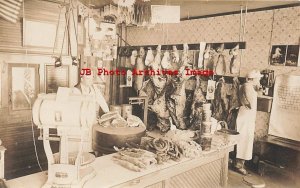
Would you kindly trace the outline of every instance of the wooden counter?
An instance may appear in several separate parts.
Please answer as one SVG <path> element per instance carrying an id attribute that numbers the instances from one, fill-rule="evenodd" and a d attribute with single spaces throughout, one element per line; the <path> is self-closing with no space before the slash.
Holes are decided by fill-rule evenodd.
<path id="1" fill-rule="evenodd" d="M 141 172 L 134 172 L 126 169 L 114 163 L 111 158 L 113 154 L 97 158 L 90 166 L 93 166 L 97 174 L 96 176 L 85 184 L 83 188 L 106 188 L 110 187 L 117 188 L 123 187 L 138 188 L 146 187 L 149 188 L 196 188 L 203 187 L 208 188 L 225 187 L 227 186 L 228 164 L 228 160 L 229 152 L 233 150 L 234 145 L 233 144 L 217 149 L 213 149 L 208 152 L 203 152 L 203 156 L 193 159 L 184 159 L 179 162 L 171 161 L 162 165 L 155 165 Z M 38 173 L 6 181 L 9 188 L 39 188 L 43 185 L 47 178 L 45 171 Z"/>

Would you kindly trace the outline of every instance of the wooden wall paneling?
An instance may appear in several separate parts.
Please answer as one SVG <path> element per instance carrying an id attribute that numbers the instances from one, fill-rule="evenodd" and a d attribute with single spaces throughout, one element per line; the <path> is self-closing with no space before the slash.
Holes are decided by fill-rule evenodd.
<path id="1" fill-rule="evenodd" d="M 37 165 L 37 161 L 34 153 L 35 153 L 33 142 L 32 131 L 31 123 L 18 123 L 8 124 L 0 124 L 0 136 L 6 148 L 7 148 L 5 166 L 5 178 L 9 179 L 13 178 L 34 172 L 40 171 Z M 47 161 L 45 155 L 42 141 L 38 140 L 39 132 L 36 126 L 33 126 L 34 130 L 38 156 L 41 163 L 45 169 Z M 51 147 L 54 149 L 54 152 L 57 152 L 58 146 L 59 145 L 55 144 Z"/>
<path id="2" fill-rule="evenodd" d="M 22 42 L 23 38 L 22 27 L 23 9 L 21 9 L 19 16 L 20 18 L 16 24 L 11 23 L 1 18 L 0 19 L 0 51 L 5 52 L 21 52 L 25 53 L 27 48 L 24 48 Z M 37 20 L 38 21 L 51 22 L 57 24 L 59 13 L 59 9 L 58 4 L 44 1 L 32 0 L 25 0 L 24 8 L 25 10 L 25 19 Z M 65 9 L 62 9 L 57 38 L 57 44 L 55 49 L 55 53 L 60 53 L 65 27 Z M 27 49 L 29 53 L 35 53 L 52 54 L 52 48 L 37 48 L 31 47 Z M 67 52 L 67 38 L 65 38 L 65 42 L 63 46 L 63 53 L 66 54 Z"/>

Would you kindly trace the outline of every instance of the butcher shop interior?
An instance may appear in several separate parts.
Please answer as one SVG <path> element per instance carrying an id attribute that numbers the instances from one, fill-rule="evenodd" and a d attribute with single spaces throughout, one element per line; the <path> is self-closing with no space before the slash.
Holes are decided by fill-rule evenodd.
<path id="1" fill-rule="evenodd" d="M 239 188 L 300 188 L 300 0 L 108 0 L 0 0 L 0 188 L 196 188 L 214 188 L 218 187 Z"/>

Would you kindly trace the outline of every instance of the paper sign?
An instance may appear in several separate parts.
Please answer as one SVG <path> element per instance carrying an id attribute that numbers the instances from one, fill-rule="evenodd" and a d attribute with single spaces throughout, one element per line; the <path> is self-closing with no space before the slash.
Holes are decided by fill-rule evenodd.
<path id="1" fill-rule="evenodd" d="M 128 87 L 132 87 L 132 82 L 133 80 L 132 75 L 132 71 L 131 70 L 127 70 L 126 79 L 126 86 Z"/>
<path id="2" fill-rule="evenodd" d="M 212 100 L 214 99 L 215 87 L 216 82 L 212 80 L 208 80 L 207 91 L 206 99 L 208 100 Z"/>
<path id="3" fill-rule="evenodd" d="M 175 6 L 157 5 L 151 5 L 151 22 L 154 23 L 179 23 L 180 21 L 180 6 Z"/>

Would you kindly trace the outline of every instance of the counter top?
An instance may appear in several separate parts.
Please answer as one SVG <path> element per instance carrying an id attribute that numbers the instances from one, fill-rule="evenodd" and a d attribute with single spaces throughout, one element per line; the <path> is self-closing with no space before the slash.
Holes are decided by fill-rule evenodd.
<path id="1" fill-rule="evenodd" d="M 96 158 L 96 159 L 91 165 L 95 170 L 97 175 L 86 183 L 83 188 L 99 187 L 97 188 L 116 187 L 124 187 L 124 184 L 131 181 L 135 179 L 148 177 L 152 182 L 147 181 L 147 185 L 140 184 L 134 185 L 130 185 L 130 187 L 141 187 L 153 184 L 159 181 L 163 181 L 164 179 L 172 177 L 192 169 L 200 165 L 206 164 L 210 162 L 221 158 L 227 153 L 233 150 L 234 143 L 228 145 L 216 148 L 212 148 L 210 151 L 204 152 L 203 150 L 203 155 L 194 159 L 185 158 L 178 162 L 173 161 L 171 160 L 161 165 L 155 165 L 151 166 L 147 169 L 141 172 L 134 172 L 122 167 L 115 163 L 112 159 L 113 154 L 108 155 Z M 10 180 L 6 182 L 9 188 L 40 188 L 46 182 L 47 178 L 46 172 L 41 172 Z"/>

